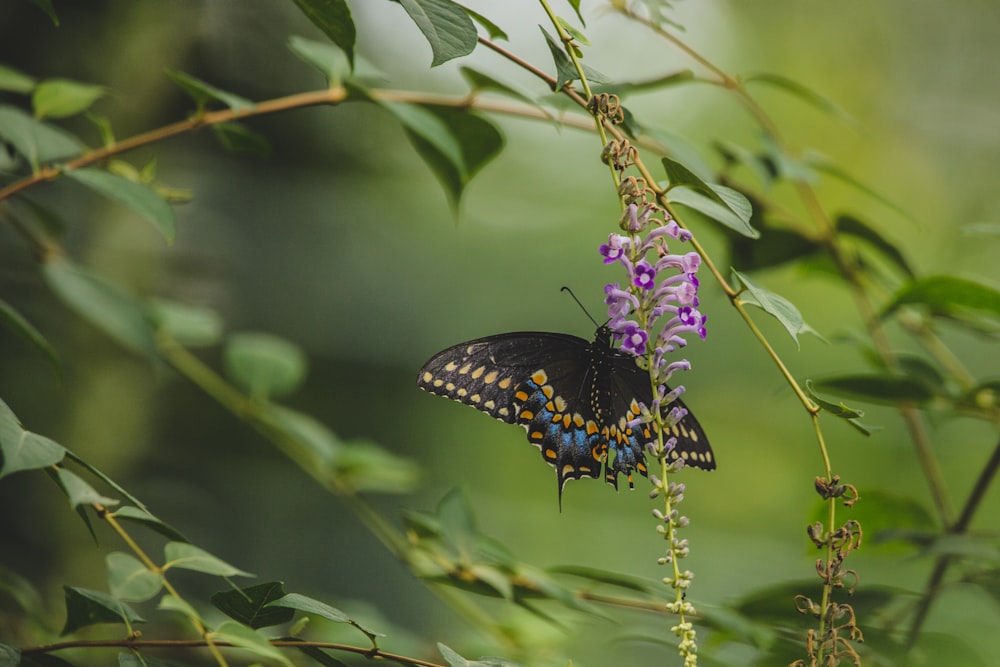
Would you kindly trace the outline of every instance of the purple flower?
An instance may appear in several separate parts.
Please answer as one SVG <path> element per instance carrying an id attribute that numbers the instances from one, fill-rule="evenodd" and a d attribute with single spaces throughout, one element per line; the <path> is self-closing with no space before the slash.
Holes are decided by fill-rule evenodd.
<path id="1" fill-rule="evenodd" d="M 629 238 L 621 235 L 611 234 L 609 236 L 607 244 L 601 244 L 599 250 L 604 259 L 604 264 L 612 264 L 622 259 L 630 244 Z"/>
<path id="2" fill-rule="evenodd" d="M 638 356 L 645 354 L 649 334 L 634 322 L 629 321 L 625 323 L 621 333 L 622 337 L 621 349 L 631 354 Z"/>
<path id="3" fill-rule="evenodd" d="M 635 266 L 635 274 L 633 278 L 633 282 L 635 286 L 645 290 L 650 290 L 655 287 L 656 277 L 656 269 L 643 258 Z"/>

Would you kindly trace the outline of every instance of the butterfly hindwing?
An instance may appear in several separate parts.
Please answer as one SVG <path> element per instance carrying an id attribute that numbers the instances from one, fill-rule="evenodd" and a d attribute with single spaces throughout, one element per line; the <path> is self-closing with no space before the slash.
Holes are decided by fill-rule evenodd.
<path id="1" fill-rule="evenodd" d="M 524 426 L 529 441 L 540 449 L 543 457 L 557 472 L 560 494 L 567 480 L 600 476 L 603 467 L 606 481 L 617 487 L 617 474 L 625 474 L 631 487 L 634 469 L 645 475 L 645 445 L 655 439 L 650 424 L 629 425 L 640 417 L 640 404 L 651 405 L 652 397 L 648 374 L 637 367 L 634 357 L 611 348 L 609 330 L 601 326 L 593 343 L 569 334 L 538 332 L 505 333 L 465 342 L 440 351 L 421 368 L 417 384 L 428 392 L 461 402 L 505 422 Z M 689 412 L 674 429 L 677 442 L 674 453 L 692 465 L 706 470 L 715 469 L 714 457 L 700 424 Z M 673 405 L 685 406 L 678 400 Z"/>

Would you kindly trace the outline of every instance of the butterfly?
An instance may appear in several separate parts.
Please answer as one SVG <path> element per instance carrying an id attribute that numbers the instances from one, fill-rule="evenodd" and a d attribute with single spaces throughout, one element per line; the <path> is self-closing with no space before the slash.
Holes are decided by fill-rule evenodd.
<path id="1" fill-rule="evenodd" d="M 524 332 L 498 334 L 454 345 L 434 355 L 419 371 L 417 383 L 420 388 L 470 406 L 504 422 L 524 426 L 530 443 L 540 448 L 544 460 L 556 469 L 560 502 L 564 485 L 572 479 L 603 477 L 617 489 L 618 474 L 625 474 L 631 489 L 635 470 L 646 476 L 645 445 L 657 439 L 650 423 L 628 426 L 641 415 L 640 404 L 651 405 L 653 396 L 648 373 L 637 366 L 635 357 L 612 347 L 612 332 L 606 325 L 598 328 L 593 342 L 566 333 Z M 687 464 L 705 470 L 716 469 L 715 457 L 704 430 L 690 411 L 666 434 L 677 438 L 671 456 L 683 458 Z M 667 409 L 687 406 L 678 398 Z"/>

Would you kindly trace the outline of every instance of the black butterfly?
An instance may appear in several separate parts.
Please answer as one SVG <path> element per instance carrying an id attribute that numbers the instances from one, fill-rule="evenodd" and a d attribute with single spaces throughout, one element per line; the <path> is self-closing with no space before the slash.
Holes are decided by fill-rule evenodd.
<path id="1" fill-rule="evenodd" d="M 503 333 L 455 345 L 436 354 L 422 366 L 416 382 L 423 390 L 464 403 L 505 422 L 520 424 L 526 429 L 529 442 L 539 447 L 544 458 L 557 472 L 560 498 L 565 483 L 571 479 L 599 477 L 603 466 L 606 481 L 617 489 L 617 474 L 624 473 L 632 487 L 632 470 L 647 474 L 644 458 L 645 445 L 656 437 L 648 423 L 633 429 L 627 425 L 640 415 L 639 402 L 649 406 L 653 402 L 649 374 L 637 366 L 635 357 L 611 347 L 611 330 L 604 326 L 598 328 L 593 343 L 569 334 L 538 332 Z M 682 458 L 691 466 L 710 471 L 716 467 L 714 455 L 703 429 L 690 411 L 670 433 L 678 439 L 672 456 Z M 687 407 L 679 399 L 669 406 Z"/>

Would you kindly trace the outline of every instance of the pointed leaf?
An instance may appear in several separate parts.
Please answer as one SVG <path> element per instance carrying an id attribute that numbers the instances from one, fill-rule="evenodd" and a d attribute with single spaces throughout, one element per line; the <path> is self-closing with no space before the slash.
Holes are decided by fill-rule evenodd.
<path id="1" fill-rule="evenodd" d="M 224 327 L 221 316 L 212 308 L 205 306 L 195 306 L 179 302 L 162 299 L 155 299 L 150 302 L 150 314 L 158 329 L 164 331 L 170 338 L 186 347 L 203 347 L 215 345 L 221 341 Z"/>
<path id="2" fill-rule="evenodd" d="M 105 507 L 118 504 L 118 500 L 102 496 L 89 484 L 74 473 L 60 466 L 56 472 L 60 485 L 67 494 L 71 507 L 76 508 L 82 505 L 99 504 Z"/>
<path id="3" fill-rule="evenodd" d="M 349 667 L 347 664 L 327 653 L 321 649 L 313 646 L 298 646 L 297 649 L 310 658 L 324 667 Z M 303 641 L 295 637 L 285 637 L 283 641 Z"/>
<path id="4" fill-rule="evenodd" d="M 181 614 L 189 619 L 196 619 L 204 624 L 204 622 L 197 610 L 184 600 L 170 594 L 165 594 L 160 600 L 157 606 L 157 610 L 173 611 Z"/>
<path id="5" fill-rule="evenodd" d="M 213 594 L 210 599 L 214 606 L 231 618 L 252 628 L 258 628 L 279 625 L 290 621 L 293 617 L 293 612 L 280 606 L 268 606 L 273 602 L 285 596 L 282 582 L 272 581 L 244 588 L 222 591 Z"/>
<path id="6" fill-rule="evenodd" d="M 529 96 L 498 80 L 487 74 L 481 72 L 472 68 L 463 66 L 459 68 L 460 73 L 469 84 L 472 89 L 478 91 L 495 91 L 524 103 L 535 107 L 541 109 L 542 107 L 533 101 Z"/>
<path id="7" fill-rule="evenodd" d="M 686 186 L 681 186 L 670 190 L 669 196 L 671 203 L 681 204 L 699 212 L 743 236 L 752 239 L 760 238 L 760 232 L 749 224 L 751 212 L 749 208 L 749 203 L 745 198 L 741 201 L 733 197 L 733 204 L 740 212 L 735 212 L 733 208 Z M 714 191 L 724 186 L 710 186 Z"/>
<path id="8" fill-rule="evenodd" d="M 376 444 L 365 440 L 353 440 L 338 451 L 334 461 L 334 470 L 338 480 L 350 488 L 360 491 L 391 493 L 407 493 L 414 490 L 420 477 L 420 469 L 414 462 L 387 451 Z"/>
<path id="9" fill-rule="evenodd" d="M 85 150 L 85 146 L 73 135 L 61 129 L 34 118 L 20 109 L 6 105 L 0 105 L 0 137 L 8 142 L 16 152 L 26 159 L 30 165 L 37 165 L 78 155 Z"/>
<path id="10" fill-rule="evenodd" d="M 293 0 L 306 17 L 341 49 L 346 56 L 352 69 L 354 67 L 356 34 L 356 28 L 348 5 L 345 0 Z"/>
<path id="11" fill-rule="evenodd" d="M 163 577 L 160 573 L 150 570 L 140 561 L 132 555 L 121 552 L 111 552 L 106 557 L 109 588 L 113 597 L 119 600 L 131 602 L 142 602 L 153 598 L 158 594 L 163 584 Z"/>
<path id="12" fill-rule="evenodd" d="M 828 392 L 848 395 L 859 399 L 881 404 L 894 405 L 901 403 L 912 403 L 920 405 L 929 402 L 935 395 L 934 390 L 921 382 L 912 378 L 899 376 L 855 374 L 814 380 L 817 386 Z"/>
<path id="13" fill-rule="evenodd" d="M 224 148 L 234 153 L 240 153 L 265 158 L 271 156 L 271 146 L 269 141 L 262 135 L 251 130 L 246 125 L 233 121 L 222 123 L 218 123 L 211 126 L 212 132 Z"/>
<path id="14" fill-rule="evenodd" d="M 260 333 L 243 333 L 233 335 L 227 340 L 223 352 L 227 374 L 248 393 L 255 398 L 267 398 L 284 396 L 294 392 L 305 379 L 307 368 L 307 359 L 299 347 L 291 342 L 273 335 Z"/>
<path id="15" fill-rule="evenodd" d="M 659 586 L 649 581 L 616 572 L 583 566 L 559 566 L 549 569 L 552 573 L 572 575 L 596 583 L 606 584 L 632 591 L 646 593 L 657 592 L 661 590 Z"/>
<path id="16" fill-rule="evenodd" d="M 16 667 L 21 664 L 21 654 L 20 650 L 12 646 L 0 642 L 0 667 Z"/>
<path id="17" fill-rule="evenodd" d="M 85 626 L 104 623 L 122 623 L 130 625 L 146 621 L 126 604 L 102 592 L 81 588 L 64 586 L 67 612 L 67 619 L 61 635 L 67 635 Z"/>
<path id="18" fill-rule="evenodd" d="M 490 20 L 478 13 L 466 7 L 462 9 L 477 23 L 486 29 L 489 35 L 491 40 L 495 41 L 501 39 L 509 41 L 508 34 Z"/>
<path id="19" fill-rule="evenodd" d="M 304 62 L 316 68 L 324 77 L 331 87 L 339 86 L 345 78 L 349 77 L 352 65 L 343 50 L 334 45 L 293 35 L 288 42 L 289 49 Z"/>
<path id="20" fill-rule="evenodd" d="M 837 216 L 835 223 L 838 232 L 863 240 L 911 278 L 915 278 L 915 274 L 899 248 L 887 240 L 866 223 L 855 217 L 847 215 Z"/>
<path id="21" fill-rule="evenodd" d="M 780 75 L 768 73 L 758 73 L 747 76 L 743 79 L 745 83 L 763 83 L 785 91 L 826 113 L 841 120 L 854 127 L 858 126 L 856 119 L 828 98 L 800 83 Z"/>
<path id="22" fill-rule="evenodd" d="M 164 546 L 165 562 L 163 566 L 164 571 L 173 568 L 181 568 L 224 577 L 239 576 L 249 577 L 254 575 L 243 571 L 225 562 L 208 552 L 189 543 L 181 542 L 170 542 Z"/>
<path id="23" fill-rule="evenodd" d="M 32 103 L 36 118 L 63 118 L 79 114 L 86 110 L 98 99 L 106 93 L 105 87 L 63 79 L 50 79 L 42 82 L 33 90 Z"/>
<path id="24" fill-rule="evenodd" d="M 469 16 L 462 7 L 450 0 L 397 0 L 422 32 L 432 48 L 433 58 L 431 67 L 434 67 L 454 58 L 467 55 L 473 51 L 477 43 L 477 32 Z"/>
<path id="25" fill-rule="evenodd" d="M 290 661 L 279 648 L 272 645 L 266 637 L 253 629 L 234 621 L 224 621 L 212 634 L 214 639 L 231 643 L 233 646 L 247 650 L 257 656 L 278 662 L 289 667 L 294 667 Z"/>
<path id="26" fill-rule="evenodd" d="M 552 90 L 557 91 L 564 86 L 579 78 L 578 74 L 572 62 L 563 49 L 561 42 L 552 37 L 544 28 L 541 28 L 556 67 L 556 83 Z"/>
<path id="27" fill-rule="evenodd" d="M 60 257 L 53 257 L 46 262 L 43 268 L 43 274 L 49 287 L 69 306 L 86 319 L 123 345 L 152 359 L 156 356 L 153 329 L 142 307 L 131 295 L 87 270 Z"/>
<path id="28" fill-rule="evenodd" d="M 153 189 L 141 183 L 95 168 L 87 168 L 65 171 L 66 176 L 103 195 L 120 203 L 148 221 L 160 232 L 169 243 L 173 242 L 176 233 L 174 213 L 168 202 Z"/>
<path id="29" fill-rule="evenodd" d="M 221 102 L 235 112 L 248 111 L 254 108 L 254 103 L 246 98 L 224 91 L 210 84 L 185 73 L 178 71 L 166 69 L 165 74 L 183 89 L 195 102 L 199 110 L 203 109 L 208 102 L 213 100 Z"/>
<path id="30" fill-rule="evenodd" d="M 334 622 L 343 623 L 351 623 L 351 618 L 343 612 L 322 602 L 300 594 L 291 593 L 270 602 L 268 606 L 292 610 L 296 610 L 321 617 Z"/>
<path id="31" fill-rule="evenodd" d="M 884 317 L 904 305 L 920 305 L 926 307 L 932 315 L 960 318 L 968 312 L 979 314 L 991 318 L 1000 318 L 1000 290 L 972 280 L 950 276 L 932 276 L 912 281 L 903 286 L 880 314 Z"/>
<path id="32" fill-rule="evenodd" d="M 745 303 L 759 307 L 779 321 L 790 335 L 799 347 L 798 335 L 806 333 L 810 333 L 819 336 L 817 332 L 805 322 L 797 308 L 789 301 L 783 297 L 757 285 L 745 275 L 733 269 L 733 274 L 747 290 L 741 296 L 741 300 Z"/>
<path id="33" fill-rule="evenodd" d="M 442 643 L 438 643 L 437 646 L 439 651 L 450 667 L 520 667 L 519 664 L 504 658 L 488 657 L 484 657 L 477 660 L 468 660 Z"/>
<path id="34" fill-rule="evenodd" d="M 478 533 L 473 513 L 466 497 L 457 487 L 448 492 L 439 503 L 437 509 L 437 515 L 441 522 L 443 538 L 447 541 L 457 550 L 460 559 L 468 563 L 472 561 L 475 551 Z"/>
<path id="35" fill-rule="evenodd" d="M 825 157 L 817 155 L 808 157 L 807 164 L 809 169 L 819 171 L 844 183 L 863 193 L 894 211 L 907 220 L 914 219 L 904 209 L 879 193 Z"/>
<path id="36" fill-rule="evenodd" d="M 4 91 L 24 94 L 32 91 L 36 84 L 35 79 L 28 75 L 7 65 L 0 64 L 0 91 Z"/>
<path id="37" fill-rule="evenodd" d="M 0 399 L 0 451 L 2 458 L 0 472 L 0 479 L 19 471 L 48 468 L 62 461 L 66 453 L 65 448 L 52 440 L 28 431 L 24 430 L 16 416 L 4 402 Z"/>
<path id="38" fill-rule="evenodd" d="M 188 542 L 187 538 L 182 534 L 171 526 L 162 521 L 147 511 L 130 505 L 125 505 L 111 513 L 113 517 L 119 520 L 131 521 L 144 525 L 159 534 L 173 541 Z"/>
<path id="39" fill-rule="evenodd" d="M 59 357 L 56 351 L 42 334 L 26 319 L 15 309 L 0 298 L 0 323 L 20 337 L 37 351 L 43 354 L 57 372 L 61 370 Z"/>
<path id="40" fill-rule="evenodd" d="M 276 404 L 270 403 L 263 407 L 265 417 L 274 427 L 283 431 L 297 444 L 304 456 L 293 457 L 302 465 L 308 466 L 307 470 L 323 482 L 330 472 L 334 462 L 343 445 L 334 433 L 322 423 L 310 415 Z"/>

